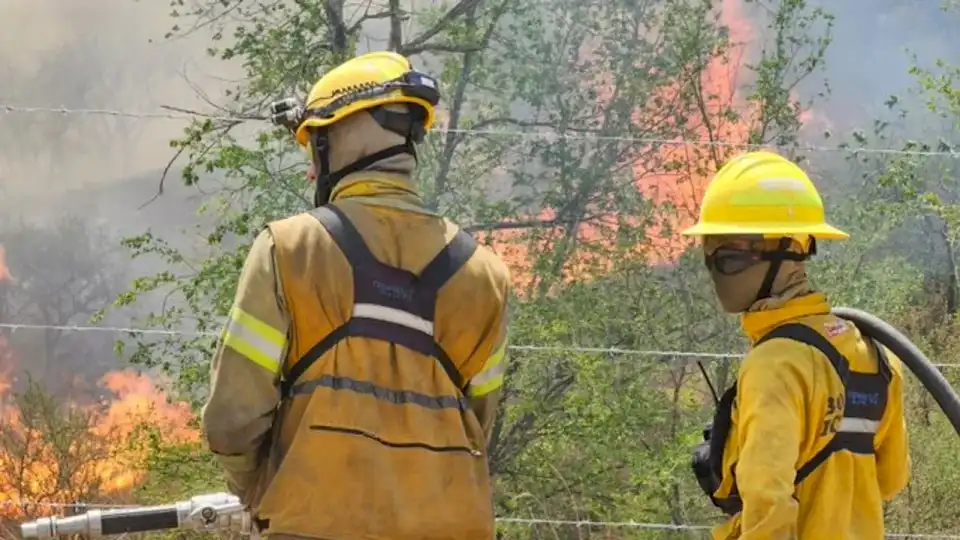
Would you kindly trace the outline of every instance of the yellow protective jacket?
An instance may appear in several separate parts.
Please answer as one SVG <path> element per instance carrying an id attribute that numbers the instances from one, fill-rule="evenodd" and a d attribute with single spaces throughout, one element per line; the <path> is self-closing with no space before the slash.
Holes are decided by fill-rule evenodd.
<path id="1" fill-rule="evenodd" d="M 509 271 L 494 253 L 472 242 L 456 225 L 424 209 L 409 180 L 399 175 L 366 171 L 348 176 L 334 189 L 332 206 L 271 223 L 255 242 L 242 272 L 234 305 L 213 365 L 211 395 L 202 415 L 207 441 L 226 471 L 229 485 L 253 510 L 265 535 L 334 539 L 494 539 L 491 487 L 485 450 L 504 377 Z M 329 225 L 332 214 L 342 246 L 321 221 Z M 305 358 L 316 360 L 298 375 Z"/>
<path id="2" fill-rule="evenodd" d="M 838 422 L 843 418 L 844 384 L 825 355 L 810 345 L 786 339 L 775 339 L 755 345 L 741 364 L 731 427 L 723 454 L 723 478 L 715 497 L 726 498 L 736 488 L 742 501 L 742 511 L 713 531 L 713 539 L 770 540 L 880 540 L 884 537 L 883 504 L 906 487 L 910 469 L 907 431 L 904 418 L 902 364 L 890 351 L 884 350 L 890 369 L 886 404 L 873 438 L 874 454 L 840 450 L 830 455 L 795 487 L 794 481 L 799 469 L 812 460 L 836 435 Z M 847 359 L 851 373 L 876 374 L 882 368 L 876 348 L 863 338 L 856 327 L 851 323 L 830 314 L 830 307 L 823 294 L 816 293 L 796 298 L 773 310 L 744 313 L 741 324 L 753 343 L 786 323 L 802 323 L 825 337 Z"/>

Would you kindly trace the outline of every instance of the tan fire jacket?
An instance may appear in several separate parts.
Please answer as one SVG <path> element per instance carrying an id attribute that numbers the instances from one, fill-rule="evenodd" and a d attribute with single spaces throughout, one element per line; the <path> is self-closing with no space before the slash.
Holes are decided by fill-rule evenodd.
<path id="1" fill-rule="evenodd" d="M 212 367 L 212 390 L 202 417 L 206 440 L 226 471 L 230 488 L 255 510 L 265 533 L 323 538 L 494 538 L 490 481 L 484 449 L 491 430 L 505 370 L 508 270 L 495 254 L 481 246 L 467 246 L 455 225 L 426 210 L 407 178 L 385 173 L 361 172 L 342 180 L 333 194 L 335 213 L 323 209 L 271 223 L 254 242 L 242 271 L 233 308 Z M 328 219 L 340 215 L 339 229 L 352 229 L 363 240 L 339 246 L 320 218 Z M 449 278 L 432 288 L 403 281 L 420 272 Z M 355 267 L 348 260 L 357 245 L 366 246 L 373 258 Z M 300 375 L 300 361 L 313 355 L 316 361 Z"/>

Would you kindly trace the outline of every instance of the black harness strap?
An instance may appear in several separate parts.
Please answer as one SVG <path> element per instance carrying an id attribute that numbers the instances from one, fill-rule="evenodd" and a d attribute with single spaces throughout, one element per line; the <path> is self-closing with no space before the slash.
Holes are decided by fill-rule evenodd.
<path id="1" fill-rule="evenodd" d="M 433 329 L 437 299 L 440 290 L 470 259 L 479 246 L 469 234 L 461 230 L 418 275 L 380 262 L 369 249 L 360 234 L 342 211 L 332 204 L 315 209 L 312 214 L 328 232 L 353 268 L 354 305 L 352 314 L 347 321 L 318 342 L 294 364 L 281 383 L 282 396 L 287 399 L 300 393 L 297 388 L 304 385 L 297 382 L 313 364 L 342 340 L 349 337 L 363 337 L 393 343 L 435 358 L 458 389 L 464 389 L 463 377 L 449 356 L 434 338 Z"/>
<path id="2" fill-rule="evenodd" d="M 794 484 L 798 485 L 831 456 L 838 451 L 844 450 L 859 454 L 873 454 L 875 433 L 886 407 L 891 373 L 888 360 L 884 351 L 875 340 L 867 338 L 878 353 L 878 374 L 851 372 L 848 361 L 826 337 L 807 325 L 793 323 L 779 326 L 758 340 L 755 347 L 772 339 L 788 339 L 806 344 L 815 348 L 825 355 L 839 376 L 844 386 L 844 396 L 828 397 L 828 417 L 824 419 L 821 436 L 833 435 L 826 446 L 797 470 Z M 729 434 L 737 389 L 735 384 L 725 392 L 718 405 L 711 431 L 710 444 L 710 466 L 717 479 L 722 478 L 723 471 L 722 460 L 723 450 Z M 742 503 L 737 489 L 733 466 L 728 474 L 734 477 L 734 485 L 729 496 L 722 499 L 712 497 L 714 504 L 730 516 L 742 511 Z"/>

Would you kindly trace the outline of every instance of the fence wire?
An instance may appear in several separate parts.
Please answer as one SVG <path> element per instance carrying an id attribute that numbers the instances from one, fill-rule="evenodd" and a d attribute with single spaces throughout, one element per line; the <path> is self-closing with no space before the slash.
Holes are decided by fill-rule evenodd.
<path id="1" fill-rule="evenodd" d="M 676 532 L 687 531 L 705 532 L 710 530 L 712 526 L 703 524 L 684 524 L 631 521 L 612 521 L 576 520 L 545 518 L 539 518 L 497 517 L 496 522 L 504 524 L 511 524 L 529 526 L 540 526 L 573 527 L 583 529 L 591 528 L 606 529 L 612 528 L 657 531 L 672 531 Z M 57 503 L 33 501 L 0 501 L 0 507 L 8 506 L 59 509 L 113 509 L 134 508 L 138 505 L 105 504 L 85 502 L 65 503 Z M 886 538 L 915 539 L 921 539 L 960 540 L 960 534 L 936 533 L 922 533 L 888 532 Z"/>
<path id="2" fill-rule="evenodd" d="M 449 133 L 494 137 L 514 137 L 545 140 L 573 140 L 618 142 L 657 146 L 680 146 L 727 147 L 756 149 L 785 147 L 814 152 L 835 152 L 857 154 L 874 154 L 916 156 L 942 156 L 960 159 L 960 152 L 953 150 L 909 150 L 890 148 L 859 147 L 839 145 L 833 147 L 802 144 L 780 145 L 771 143 L 757 144 L 739 141 L 717 140 L 664 139 L 654 138 L 611 136 L 592 133 L 564 132 L 549 130 L 454 129 L 438 126 L 428 132 L 433 135 Z M 53 114 L 83 116 L 108 116 L 135 119 L 158 119 L 188 121 L 197 120 L 207 120 L 234 123 L 255 121 L 268 122 L 268 117 L 262 115 L 237 113 L 225 115 L 214 113 L 186 112 L 173 109 L 160 112 L 137 112 L 107 109 L 77 108 L 38 106 L 25 106 L 0 103 L 0 111 L 9 114 Z"/>
<path id="3" fill-rule="evenodd" d="M 648 357 L 675 358 L 690 358 L 706 360 L 723 360 L 740 359 L 747 353 L 743 352 L 732 352 L 726 353 L 710 352 L 624 348 L 612 347 L 585 347 L 574 345 L 531 345 L 508 345 L 508 349 L 516 351 L 545 352 L 561 352 L 585 354 L 603 354 Z M 29 324 L 0 323 L 0 327 L 14 332 L 18 330 L 56 330 L 68 332 L 101 332 L 136 335 L 187 336 L 192 337 L 218 337 L 220 333 L 167 329 L 127 327 Z M 933 363 L 937 368 L 960 368 L 960 363 Z"/>

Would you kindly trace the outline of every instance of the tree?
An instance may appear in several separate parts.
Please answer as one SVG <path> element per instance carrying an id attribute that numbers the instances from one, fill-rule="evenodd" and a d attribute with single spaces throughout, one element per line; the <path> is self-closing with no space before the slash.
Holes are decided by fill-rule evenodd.
<path id="1" fill-rule="evenodd" d="M 106 231 L 79 217 L 67 216 L 48 227 L 22 222 L 7 222 L 0 233 L 0 245 L 4 245 L 6 263 L 13 279 L 0 283 L 0 318 L 1 322 L 50 327 L 86 324 L 123 289 L 127 265 L 115 243 Z M 113 337 L 106 334 L 68 332 L 55 328 L 38 328 L 19 331 L 4 329 L 3 334 L 9 343 L 13 357 L 19 368 L 27 371 L 47 385 L 47 389 L 58 395 L 68 395 L 78 388 L 84 375 L 95 381 L 105 372 L 116 367 L 118 362 L 113 350 Z"/>
<path id="2" fill-rule="evenodd" d="M 23 515 L 47 512 L 49 508 L 38 508 L 35 503 L 65 503 L 94 500 L 102 495 L 101 489 L 112 487 L 103 485 L 105 467 L 123 467 L 123 447 L 115 429 L 96 431 L 92 430 L 98 419 L 96 412 L 61 404 L 50 394 L 44 391 L 38 383 L 30 381 L 25 392 L 8 401 L 0 402 L 0 416 L 4 420 L 0 428 L 0 500 L 4 504 L 0 516 Z"/>
<path id="3" fill-rule="evenodd" d="M 429 202 L 502 252 L 518 278 L 512 316 L 513 350 L 503 409 L 489 449 L 499 514 L 515 517 L 692 523 L 719 519 L 689 474 L 687 459 L 713 407 L 704 375 L 719 389 L 733 381 L 735 363 L 717 359 L 700 370 L 689 357 L 669 351 L 738 352 L 746 348 L 733 319 L 718 314 L 699 256 L 674 234 L 696 217 L 704 183 L 730 155 L 753 145 L 776 146 L 819 176 L 832 219 L 855 236 L 851 241 L 821 247 L 823 259 L 810 265 L 815 283 L 838 303 L 857 306 L 898 321 L 920 320 L 910 306 L 930 299 L 917 259 L 891 249 L 917 209 L 930 207 L 930 197 L 918 197 L 919 164 L 864 150 L 868 139 L 860 133 L 840 143 L 842 153 L 805 152 L 803 115 L 810 102 L 798 99 L 797 88 L 820 74 L 831 35 L 832 16 L 802 0 L 725 2 L 645 0 L 558 1 L 547 7 L 527 2 L 464 0 L 449 6 L 362 5 L 354 14 L 343 1 L 328 0 L 254 6 L 245 2 L 201 2 L 196 11 L 176 14 L 214 31 L 222 59 L 241 59 L 249 72 L 219 111 L 231 119 L 200 117 L 175 144 L 190 183 L 211 184 L 214 171 L 227 180 L 211 186 L 220 193 L 206 208 L 219 220 L 208 236 L 209 256 L 190 258 L 149 233 L 125 241 L 136 256 L 159 255 L 170 265 L 164 272 L 139 279 L 120 304 L 129 304 L 146 291 L 167 290 L 181 302 L 149 316 L 148 323 L 215 333 L 227 312 L 248 244 L 266 221 L 308 208 L 302 158 L 287 133 L 262 123 L 252 139 L 237 135 L 243 118 L 259 118 L 264 104 L 291 91 L 304 93 L 320 72 L 358 52 L 373 21 L 383 21 L 386 44 L 439 74 L 445 99 L 442 124 L 421 146 L 418 182 Z M 204 335 L 138 344 L 133 360 L 166 369 L 178 378 L 184 397 L 201 400 L 215 338 Z M 503 527 L 504 537 L 582 537 L 586 528 L 527 524 Z M 201 457 L 188 486 L 217 485 L 208 462 Z M 610 346 L 662 352 L 643 357 L 598 351 Z M 158 463 L 172 463 L 191 448 L 159 449 Z M 945 336 L 919 330 L 915 335 L 952 351 Z M 925 443 L 942 432 L 942 425 L 921 432 Z M 944 493 L 925 484 L 924 503 Z M 659 533 L 629 532 L 617 536 L 660 537 Z M 923 404 L 911 402 L 911 414 L 922 415 Z M 881 121 L 874 133 L 887 134 Z"/>
<path id="4" fill-rule="evenodd" d="M 882 228 L 887 234 L 887 241 L 877 248 L 901 251 L 905 255 L 898 265 L 887 268 L 886 272 L 904 279 L 900 288 L 913 290 L 909 300 L 887 311 L 934 361 L 955 356 L 957 349 L 956 335 L 958 295 L 958 276 L 956 262 L 957 218 L 955 134 L 960 111 L 956 86 L 960 70 L 940 60 L 929 62 L 914 58 L 916 65 L 910 70 L 917 83 L 912 96 L 891 96 L 886 103 L 894 118 L 877 122 L 870 138 L 900 146 L 901 154 L 861 159 L 862 163 L 871 163 L 883 220 Z M 907 493 L 890 508 L 890 521 L 901 525 L 902 530 L 954 530 L 957 514 L 944 501 L 955 493 L 956 447 L 955 434 L 925 391 L 914 382 L 908 393 L 913 459 L 913 479 Z M 951 369 L 944 374 L 954 384 L 960 382 L 957 372 Z M 906 259 L 923 262 L 910 264 Z M 870 140 L 861 136 L 860 143 Z"/>

